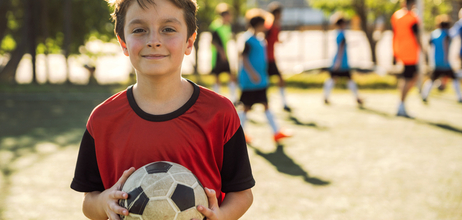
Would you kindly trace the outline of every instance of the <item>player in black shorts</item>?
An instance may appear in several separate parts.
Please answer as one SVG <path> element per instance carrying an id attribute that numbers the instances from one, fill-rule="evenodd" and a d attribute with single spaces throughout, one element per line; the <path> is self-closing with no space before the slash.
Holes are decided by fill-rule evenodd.
<path id="1" fill-rule="evenodd" d="M 285 82 L 276 64 L 274 52 L 274 48 L 275 44 L 279 42 L 279 33 L 281 29 L 282 3 L 281 5 L 279 2 L 271 2 L 268 6 L 268 11 L 273 14 L 274 20 L 271 26 L 267 32 L 265 37 L 267 42 L 267 47 L 266 47 L 268 62 L 268 72 L 269 76 L 277 76 L 279 81 L 278 85 L 281 96 L 283 107 L 284 110 L 290 112 L 291 108 L 288 106 L 287 101 L 285 95 Z"/>
<path id="2" fill-rule="evenodd" d="M 454 88 L 458 97 L 458 101 L 462 104 L 462 97 L 460 89 L 460 83 L 455 75 L 448 59 L 449 55 L 449 51 L 451 40 L 449 33 L 449 15 L 440 15 L 436 17 L 436 23 L 438 24 L 438 28 L 431 33 L 431 38 L 430 43 L 434 48 L 434 57 L 435 69 L 431 77 L 431 80 L 426 81 L 423 87 L 422 92 L 422 99 L 425 103 L 432 88 L 434 81 L 442 77 L 449 77 L 453 79 Z"/>
<path id="3" fill-rule="evenodd" d="M 337 28 L 336 34 L 337 50 L 336 54 L 329 72 L 331 77 L 324 82 L 324 100 L 326 104 L 329 104 L 329 99 L 330 91 L 334 88 L 335 80 L 340 77 L 347 77 L 348 81 L 347 86 L 352 91 L 355 96 L 356 100 L 359 105 L 363 105 L 363 100 L 359 98 L 358 91 L 356 83 L 352 80 L 351 76 L 350 67 L 348 61 L 347 45 L 345 35 L 346 22 L 344 18 L 340 14 L 336 14 L 334 21 Z"/>
<path id="4" fill-rule="evenodd" d="M 228 84 L 230 91 L 230 100 L 235 103 L 236 99 L 236 78 L 234 74 L 232 74 L 229 61 L 227 55 L 227 42 L 231 39 L 232 35 L 231 24 L 232 16 L 229 10 L 229 6 L 225 3 L 221 3 L 217 5 L 216 10 L 217 14 L 219 14 L 219 18 L 215 20 L 210 24 L 209 28 L 212 34 L 212 69 L 211 74 L 215 75 L 215 83 L 213 86 L 213 90 L 218 93 L 220 93 L 220 84 L 221 84 L 219 76 L 222 73 L 228 73 L 230 77 L 229 84 Z"/>

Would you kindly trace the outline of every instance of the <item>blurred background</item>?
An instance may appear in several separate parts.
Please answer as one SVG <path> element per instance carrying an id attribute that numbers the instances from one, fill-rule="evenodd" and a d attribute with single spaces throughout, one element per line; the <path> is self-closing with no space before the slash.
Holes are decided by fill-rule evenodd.
<path id="1" fill-rule="evenodd" d="M 317 220 L 336 219 L 429 219 L 462 219 L 462 106 L 456 102 L 453 91 L 450 86 L 444 91 L 432 91 L 429 104 L 423 104 L 416 88 L 409 95 L 407 105 L 417 115 L 414 120 L 395 117 L 398 97 L 396 73 L 400 71 L 392 62 L 392 35 L 389 17 L 401 7 L 399 0 L 279 0 L 283 5 L 281 43 L 276 44 L 276 59 L 287 84 L 287 98 L 293 112 L 284 112 L 273 78 L 269 93 L 270 105 L 280 126 L 293 131 L 294 136 L 280 144 L 274 144 L 260 105 L 249 113 L 248 133 L 255 138 L 248 149 L 257 186 L 253 189 L 255 199 L 254 204 L 242 219 L 313 219 Z M 133 69 L 128 58 L 124 56 L 115 38 L 110 14 L 112 10 L 104 0 L 0 0 L 0 219 L 85 219 L 81 211 L 82 195 L 69 189 L 73 175 L 80 142 L 89 115 L 94 107 L 113 94 L 136 82 Z M 209 88 L 215 82 L 211 72 L 211 35 L 207 28 L 216 17 L 215 6 L 223 1 L 232 6 L 234 15 L 232 28 L 235 35 L 228 45 L 228 55 L 234 72 L 238 67 L 238 53 L 243 48 L 241 36 L 246 28 L 244 13 L 251 8 L 266 8 L 270 0 L 198 0 L 198 36 L 193 54 L 185 57 L 183 64 L 183 76 Z M 361 71 L 353 71 L 354 76 L 366 105 L 358 108 L 347 88 L 345 80 L 338 82 L 332 96 L 332 105 L 324 105 L 321 87 L 329 75 L 325 70 L 331 63 L 336 50 L 334 27 L 330 21 L 331 15 L 341 10 L 348 18 L 347 39 L 351 66 Z M 421 30 L 424 47 L 428 42 L 430 32 L 435 29 L 435 16 L 446 13 L 452 18 L 451 25 L 457 21 L 462 0 L 417 0 L 417 11 L 422 20 Z M 460 40 L 458 36 L 451 43 L 450 60 L 454 69 L 460 69 L 459 57 Z M 431 71 L 431 62 L 424 59 L 421 73 L 422 78 Z M 224 88 L 229 76 L 222 74 Z"/>
<path id="2" fill-rule="evenodd" d="M 120 83 L 128 80 L 133 71 L 127 58 L 121 53 L 113 32 L 113 24 L 109 16 L 111 10 L 105 1 L 81 0 L 0 0 L 0 83 L 33 83 L 37 84 L 60 83 L 87 84 L 91 79 L 101 84 Z M 336 48 L 334 36 L 330 31 L 333 27 L 328 20 L 334 12 L 342 11 L 349 20 L 350 61 L 354 67 L 370 69 L 375 65 L 383 67 L 389 72 L 392 67 L 390 18 L 394 11 L 400 8 L 400 2 L 396 0 L 310 0 L 289 0 L 281 1 L 285 8 L 282 17 L 283 31 L 280 36 L 282 43 L 276 45 L 278 64 L 284 74 L 296 74 L 326 65 L 326 61 L 331 59 Z M 204 74 L 209 72 L 211 68 L 210 36 L 208 25 L 216 18 L 215 6 L 222 1 L 214 0 L 200 0 L 198 15 L 198 37 L 193 55 L 186 57 L 183 70 L 185 74 Z M 418 4 L 419 14 L 423 20 L 423 38 L 428 38 L 428 33 L 435 28 L 434 17 L 439 14 L 448 13 L 454 22 L 458 20 L 458 14 L 462 1 L 450 0 L 419 0 Z M 271 1 L 257 0 L 236 0 L 226 2 L 231 5 L 234 13 L 233 32 L 237 35 L 228 43 L 236 45 L 230 47 L 229 55 L 233 66 L 237 69 L 237 54 L 240 47 L 238 35 L 245 30 L 245 20 L 243 16 L 247 9 L 257 7 L 265 9 Z M 456 49 L 460 41 L 454 41 L 453 46 Z"/>

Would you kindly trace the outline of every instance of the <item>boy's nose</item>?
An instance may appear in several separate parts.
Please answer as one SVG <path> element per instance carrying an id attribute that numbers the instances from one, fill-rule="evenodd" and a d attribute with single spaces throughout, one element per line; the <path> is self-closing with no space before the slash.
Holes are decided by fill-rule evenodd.
<path id="1" fill-rule="evenodd" d="M 161 46 L 161 42 L 159 37 L 158 34 L 154 33 L 152 33 L 149 38 L 147 43 L 147 47 L 159 47 Z"/>

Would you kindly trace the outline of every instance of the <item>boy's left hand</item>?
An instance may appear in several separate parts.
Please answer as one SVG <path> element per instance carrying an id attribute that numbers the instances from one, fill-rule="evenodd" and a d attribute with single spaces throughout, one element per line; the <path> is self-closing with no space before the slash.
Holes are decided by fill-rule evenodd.
<path id="1" fill-rule="evenodd" d="M 197 210 L 203 214 L 207 220 L 222 220 L 226 218 L 220 209 L 220 208 L 218 204 L 218 200 L 217 199 L 215 190 L 211 189 L 205 188 L 205 191 L 208 198 L 209 204 L 209 208 L 199 205 L 197 206 Z M 200 220 L 198 219 L 192 219 L 195 220 Z"/>

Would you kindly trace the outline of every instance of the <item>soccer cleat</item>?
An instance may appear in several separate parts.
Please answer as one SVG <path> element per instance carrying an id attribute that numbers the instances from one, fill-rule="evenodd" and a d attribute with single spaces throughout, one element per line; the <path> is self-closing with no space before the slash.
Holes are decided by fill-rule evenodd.
<path id="1" fill-rule="evenodd" d="M 364 103 L 362 99 L 358 98 L 357 101 L 358 105 L 362 106 Z"/>
<path id="2" fill-rule="evenodd" d="M 458 103 L 461 103 L 462 105 L 462 99 L 460 99 L 459 98 Z"/>
<path id="3" fill-rule="evenodd" d="M 426 105 L 428 102 L 427 98 L 422 98 L 422 100 Z"/>
<path id="4" fill-rule="evenodd" d="M 285 105 L 283 109 L 288 112 L 291 112 L 292 110 L 289 106 Z"/>
<path id="5" fill-rule="evenodd" d="M 324 99 L 324 103 L 327 105 L 331 104 L 330 103 L 328 99 Z"/>
<path id="6" fill-rule="evenodd" d="M 284 133 L 284 132 L 279 131 L 279 132 L 274 135 L 274 138 L 275 142 L 279 142 L 281 139 L 289 137 L 292 137 L 292 135 Z"/>

